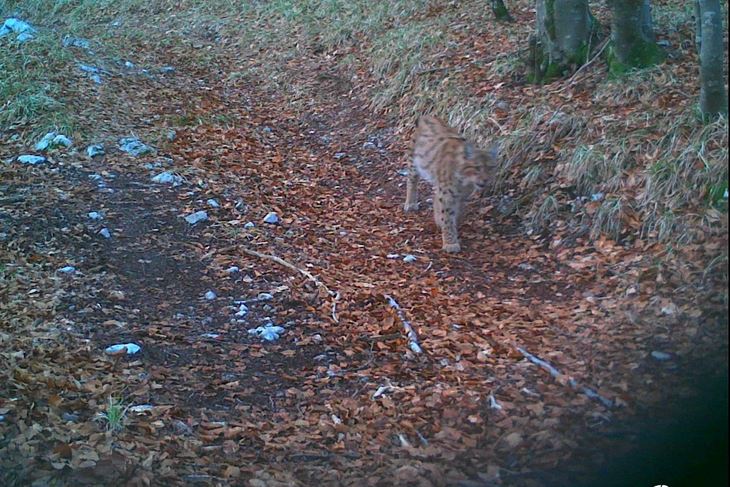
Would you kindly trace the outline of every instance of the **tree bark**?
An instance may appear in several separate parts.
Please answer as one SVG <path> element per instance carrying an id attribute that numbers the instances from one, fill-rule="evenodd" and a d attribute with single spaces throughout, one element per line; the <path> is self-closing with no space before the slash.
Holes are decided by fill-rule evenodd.
<path id="1" fill-rule="evenodd" d="M 650 0 L 643 0 L 641 15 L 642 36 L 647 39 L 653 42 L 655 41 L 655 37 L 653 27 L 653 23 Z"/>
<path id="2" fill-rule="evenodd" d="M 612 49 L 610 59 L 610 65 L 612 73 L 621 73 L 633 68 L 641 68 L 664 62 L 664 53 L 654 40 L 651 18 L 651 12 L 648 0 L 612 0 Z"/>
<path id="3" fill-rule="evenodd" d="M 511 22 L 514 20 L 505 5 L 503 0 L 491 0 L 492 7 L 492 11 L 495 16 L 496 20 L 501 21 Z"/>
<path id="4" fill-rule="evenodd" d="M 571 69 L 586 62 L 594 23 L 589 10 L 587 0 L 537 0 L 537 35 L 532 43 L 534 59 L 534 80 L 539 82 L 560 76 Z"/>
<path id="5" fill-rule="evenodd" d="M 700 30 L 700 110 L 704 116 L 712 116 L 728 113 L 728 101 L 723 70 L 724 58 L 723 25 L 722 20 L 723 14 L 719 0 L 699 0 Z"/>

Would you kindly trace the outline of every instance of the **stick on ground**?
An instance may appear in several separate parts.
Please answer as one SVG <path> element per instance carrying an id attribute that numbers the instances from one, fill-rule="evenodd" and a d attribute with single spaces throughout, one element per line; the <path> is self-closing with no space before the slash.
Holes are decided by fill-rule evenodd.
<path id="1" fill-rule="evenodd" d="M 333 298 L 331 315 L 334 322 L 339 323 L 336 313 L 336 305 L 340 297 L 339 293 L 331 290 L 312 274 L 308 271 L 300 268 L 276 256 L 269 254 L 264 254 L 241 246 L 240 250 L 249 255 L 264 259 L 270 260 L 283 266 L 289 269 L 299 273 L 311 281 L 318 287 L 326 291 L 329 296 Z"/>
<path id="2" fill-rule="evenodd" d="M 418 354 L 423 353 L 423 351 L 419 343 L 417 334 L 408 320 L 403 310 L 394 298 L 388 295 L 383 295 L 389 304 L 396 312 L 401 321 L 409 342 L 409 347 L 413 352 Z"/>
<path id="3" fill-rule="evenodd" d="M 599 400 L 605 407 L 610 408 L 613 406 L 613 401 L 602 396 L 594 390 L 584 386 L 580 386 L 574 378 L 569 378 L 568 383 L 571 388 L 578 390 L 590 398 Z M 549 363 L 530 353 L 520 347 L 516 347 L 516 350 L 533 363 L 539 366 L 550 373 L 550 375 L 556 378 L 563 376 L 563 374 Z"/>

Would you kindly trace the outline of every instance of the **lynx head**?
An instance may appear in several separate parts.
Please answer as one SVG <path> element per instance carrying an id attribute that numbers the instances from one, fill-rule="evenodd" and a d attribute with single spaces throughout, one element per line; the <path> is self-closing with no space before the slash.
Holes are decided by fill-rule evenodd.
<path id="1" fill-rule="evenodd" d="M 499 168 L 499 150 L 497 146 L 493 145 L 487 150 L 476 149 L 472 144 L 467 142 L 464 148 L 464 160 L 460 172 L 466 182 L 473 184 L 478 188 L 483 189 L 487 184 L 496 174 Z"/>

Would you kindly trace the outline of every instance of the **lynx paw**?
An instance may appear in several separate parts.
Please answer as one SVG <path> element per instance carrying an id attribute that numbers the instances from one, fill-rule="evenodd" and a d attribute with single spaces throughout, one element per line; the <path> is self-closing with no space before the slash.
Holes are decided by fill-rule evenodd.
<path id="1" fill-rule="evenodd" d="M 442 249 L 446 252 L 451 253 L 456 253 L 460 252 L 461 248 L 459 243 L 454 243 L 450 244 L 444 244 Z"/>
<path id="2" fill-rule="evenodd" d="M 407 212 L 416 211 L 418 208 L 418 204 L 416 203 L 405 203 L 403 209 L 404 207 L 404 211 Z"/>

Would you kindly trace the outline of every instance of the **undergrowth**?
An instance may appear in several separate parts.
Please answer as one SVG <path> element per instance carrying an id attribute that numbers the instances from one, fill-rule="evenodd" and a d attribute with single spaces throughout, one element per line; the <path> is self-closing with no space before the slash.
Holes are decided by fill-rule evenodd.
<path id="1" fill-rule="evenodd" d="M 60 27 L 69 35 L 84 35 L 111 46 L 157 43 L 161 49 L 178 49 L 179 44 L 200 44 L 191 55 L 203 70 L 216 67 L 226 50 L 234 49 L 240 62 L 228 66 L 226 84 L 253 78 L 295 98 L 294 108 L 306 108 L 305 100 L 321 91 L 316 80 L 302 78 L 298 68 L 309 59 L 346 81 L 368 102 L 371 109 L 407 134 L 420 113 L 437 114 L 483 146 L 498 141 L 504 162 L 498 186 L 519 200 L 522 220 L 534 230 L 545 229 L 561 219 L 573 219 L 594 237 L 603 234 L 619 239 L 638 237 L 689 242 L 721 227 L 727 208 L 727 119 L 704 124 L 696 117 L 697 90 L 693 11 L 681 2 L 665 2 L 653 9 L 656 32 L 670 43 L 670 62 L 611 80 L 601 58 L 568 85 L 559 80 L 549 85 L 525 89 L 524 49 L 535 25 L 526 15 L 533 3 L 519 0 L 509 6 L 522 19 L 513 23 L 496 23 L 482 1 L 396 0 L 387 3 L 362 0 L 275 0 L 264 2 L 243 2 L 235 0 L 159 0 L 0 0 L 0 12 L 6 17 L 13 12 L 57 29 L 21 47 L 1 38 L 0 63 L 6 76 L 0 80 L 3 125 L 21 124 L 42 118 L 44 126 L 62 127 L 73 124 L 56 79 L 47 75 L 71 60 L 57 48 Z"/>

